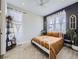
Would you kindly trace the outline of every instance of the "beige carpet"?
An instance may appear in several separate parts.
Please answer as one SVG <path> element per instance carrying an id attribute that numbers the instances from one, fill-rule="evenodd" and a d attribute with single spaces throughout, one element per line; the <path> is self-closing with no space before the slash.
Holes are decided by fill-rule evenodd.
<path id="1" fill-rule="evenodd" d="M 43 52 L 41 51 L 33 45 L 29 43 L 22 45 L 15 48 L 7 52 L 5 56 L 4 55 L 4 59 L 49 59 L 49 56 Z M 65 47 L 63 47 L 63 48 L 57 56 L 57 59 L 79 59 L 77 58 L 78 56 L 77 52 L 72 50 L 72 49 Z"/>

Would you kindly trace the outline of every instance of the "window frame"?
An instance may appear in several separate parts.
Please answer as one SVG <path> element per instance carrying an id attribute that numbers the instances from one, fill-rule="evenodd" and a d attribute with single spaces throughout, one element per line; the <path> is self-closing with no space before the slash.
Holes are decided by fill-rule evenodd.
<path id="1" fill-rule="evenodd" d="M 66 21 L 66 13 L 65 10 L 61 11 L 55 14 L 53 14 L 47 17 L 47 32 L 52 32 L 52 31 L 61 32 L 65 34 L 66 33 L 66 28 L 65 29 L 62 29 L 63 28 L 63 24 L 66 25 L 66 23 L 67 21 Z M 63 21 L 61 21 L 61 22 L 59 21 L 60 20 L 60 18 L 65 17 L 63 20 Z M 58 23 L 60 27 L 58 30 L 56 26 Z M 50 24 L 50 21 L 54 21 L 52 23 L 54 23 L 54 24 Z M 49 28 L 50 25 L 53 25 L 51 27 L 53 26 L 53 29 L 52 28 Z M 58 22 L 55 21 L 57 20 Z M 63 12 L 65 12 L 64 14 Z M 63 14 L 64 16 L 62 16 Z M 58 19 L 56 17 L 58 17 Z M 62 17 L 59 16 L 62 16 Z M 65 30 L 63 31 L 63 30 Z M 55 18 L 56 18 L 56 19 Z M 65 21 L 64 21 L 65 20 Z"/>
<path id="2" fill-rule="evenodd" d="M 72 14 L 69 18 L 69 28 L 72 29 L 76 29 L 76 23 L 77 23 L 76 20 L 76 15 Z M 71 17 L 75 17 L 74 21 L 75 20 L 76 21 L 74 22 L 73 23 L 73 18 Z M 74 25 L 75 22 L 75 26 L 75 27 L 73 27 Z M 72 18 L 72 19 L 71 20 L 71 18 Z"/>

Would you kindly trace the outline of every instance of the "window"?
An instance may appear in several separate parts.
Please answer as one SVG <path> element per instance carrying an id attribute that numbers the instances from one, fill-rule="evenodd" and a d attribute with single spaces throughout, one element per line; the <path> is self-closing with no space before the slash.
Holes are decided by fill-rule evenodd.
<path id="1" fill-rule="evenodd" d="M 23 30 L 23 26 L 22 22 L 23 18 L 23 13 L 17 10 L 13 9 L 8 9 L 8 15 L 12 16 L 14 25 L 14 29 L 16 40 L 17 44 L 22 41 Z"/>
<path id="2" fill-rule="evenodd" d="M 54 31 L 59 32 L 66 33 L 66 13 L 64 9 L 63 11 L 61 11 L 57 13 L 47 17 L 47 32 L 53 32 Z"/>
<path id="3" fill-rule="evenodd" d="M 71 15 L 69 21 L 70 19 L 69 24 L 69 28 L 72 29 L 76 29 L 76 17 L 73 13 L 73 15 Z"/>

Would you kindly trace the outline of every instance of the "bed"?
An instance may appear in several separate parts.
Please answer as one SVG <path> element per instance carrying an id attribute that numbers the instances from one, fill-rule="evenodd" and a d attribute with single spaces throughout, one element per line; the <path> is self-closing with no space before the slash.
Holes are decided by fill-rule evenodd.
<path id="1" fill-rule="evenodd" d="M 49 33 L 46 35 L 41 36 L 33 38 L 32 41 L 32 43 L 36 45 L 47 53 L 49 54 L 50 58 L 51 59 L 56 59 L 56 55 L 57 55 L 64 45 L 64 42 L 62 34 L 61 36 L 60 33 L 56 32 L 51 32 L 53 33 Z"/>

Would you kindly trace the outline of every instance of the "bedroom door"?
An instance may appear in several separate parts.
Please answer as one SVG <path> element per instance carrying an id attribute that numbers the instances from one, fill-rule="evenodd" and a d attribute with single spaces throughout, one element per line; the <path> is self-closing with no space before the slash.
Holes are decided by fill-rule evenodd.
<path id="1" fill-rule="evenodd" d="M 6 39 L 6 28 L 5 30 L 6 26 L 6 13 L 7 9 L 6 0 L 0 0 L 0 55 L 4 55 L 6 52 L 6 48 L 5 50 L 6 46 L 6 41 L 5 43 Z"/>

